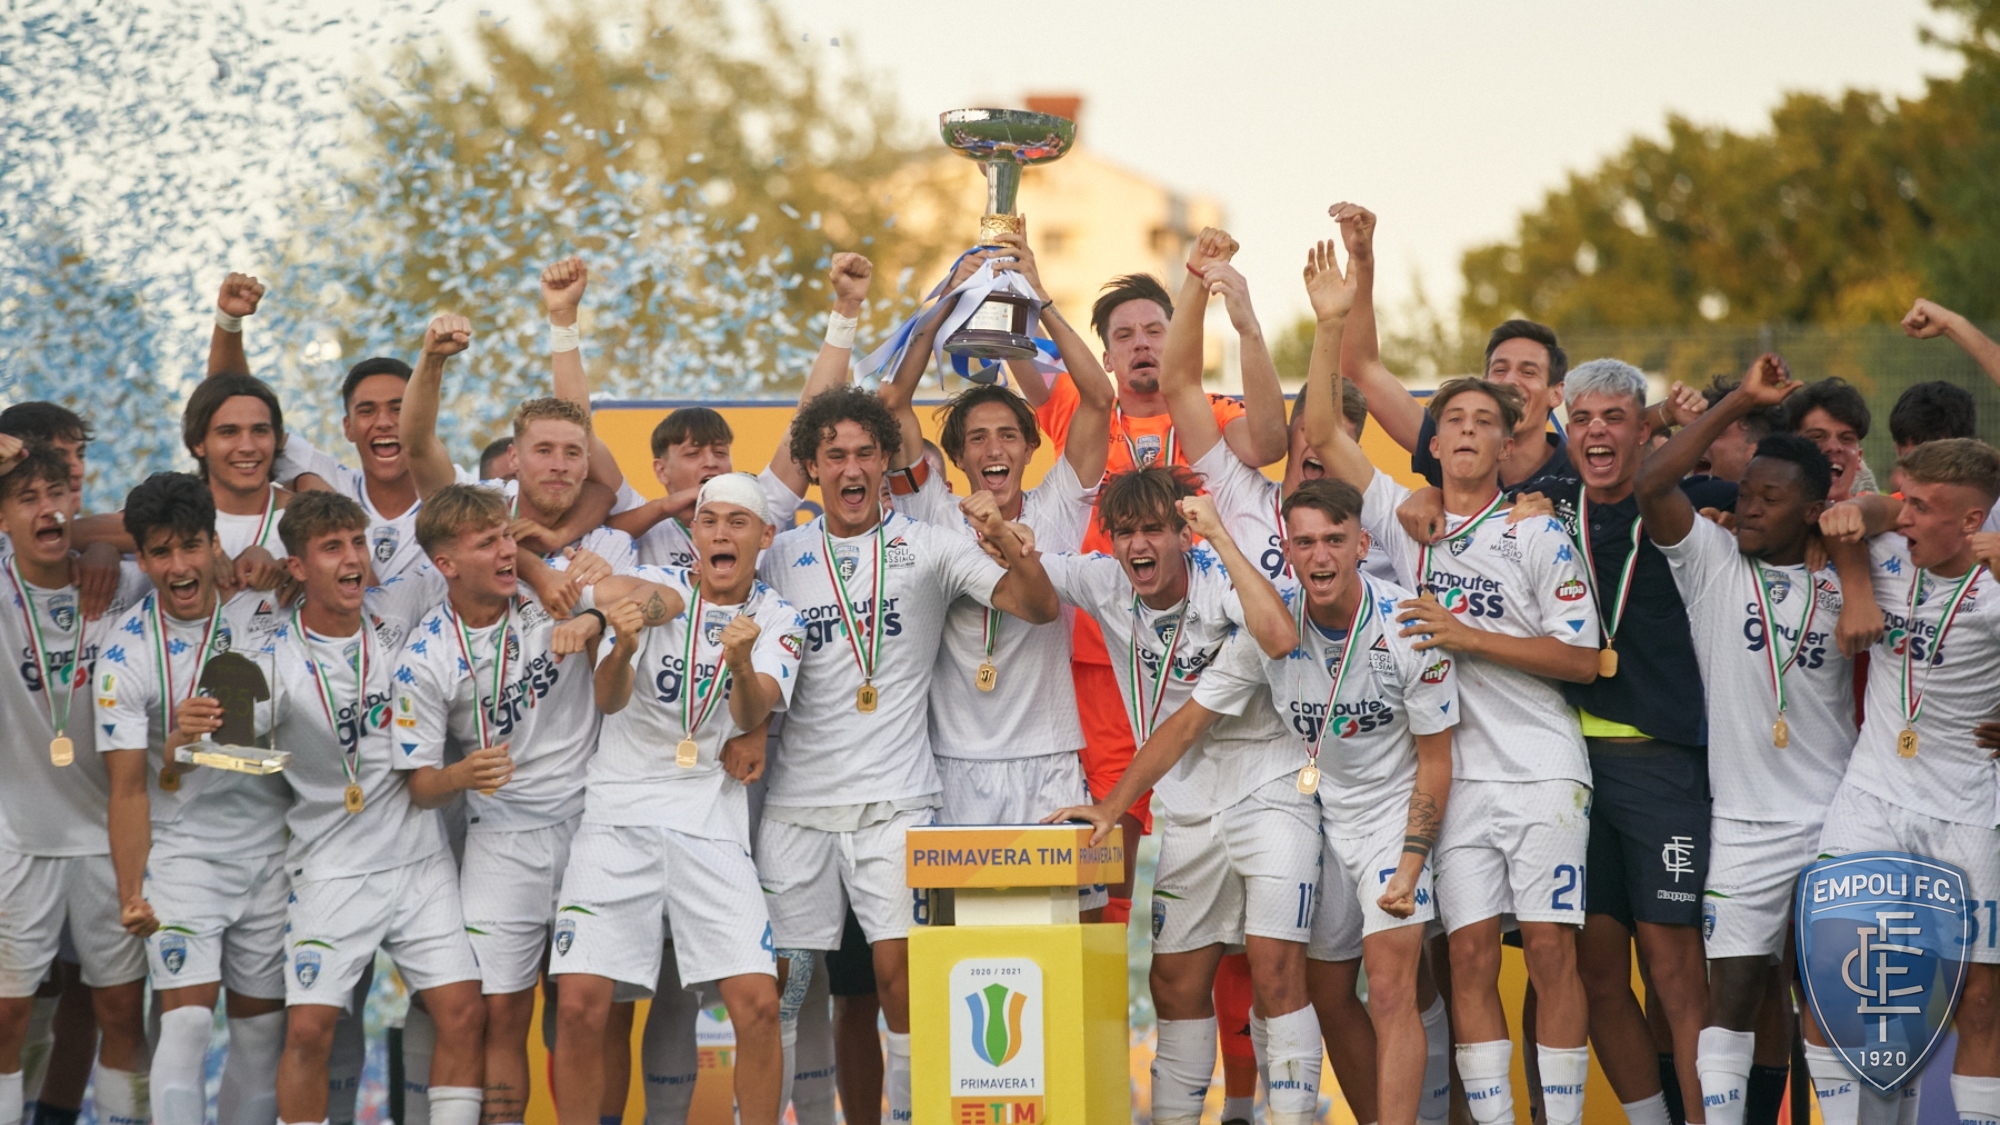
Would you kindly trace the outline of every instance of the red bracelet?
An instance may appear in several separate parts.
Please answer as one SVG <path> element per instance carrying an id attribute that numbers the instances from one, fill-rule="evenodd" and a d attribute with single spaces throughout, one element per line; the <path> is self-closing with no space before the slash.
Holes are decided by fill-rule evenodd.
<path id="1" fill-rule="evenodd" d="M 1205 272 L 1190 265 L 1185 267 L 1188 273 L 1198 278 L 1205 280 Z"/>

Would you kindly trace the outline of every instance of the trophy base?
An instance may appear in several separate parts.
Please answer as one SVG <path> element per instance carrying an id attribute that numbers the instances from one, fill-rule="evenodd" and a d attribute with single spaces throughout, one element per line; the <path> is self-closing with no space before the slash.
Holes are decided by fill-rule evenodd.
<path id="1" fill-rule="evenodd" d="M 200 766 L 256 775 L 268 775 L 280 772 L 289 764 L 290 752 L 247 746 L 226 745 L 203 741 L 192 745 L 180 747 L 176 753 L 176 761 L 181 764 Z"/>
<path id="2" fill-rule="evenodd" d="M 957 332 L 945 343 L 945 349 L 949 354 L 989 360 L 1026 360 L 1036 357 L 1037 349 L 1030 337 L 1008 332 L 974 329 Z"/>

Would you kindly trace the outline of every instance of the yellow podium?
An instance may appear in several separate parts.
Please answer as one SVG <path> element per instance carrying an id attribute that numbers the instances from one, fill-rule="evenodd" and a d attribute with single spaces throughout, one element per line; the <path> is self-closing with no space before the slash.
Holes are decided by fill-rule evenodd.
<path id="1" fill-rule="evenodd" d="M 1125 1125 L 1130 1119 L 1126 929 L 1122 924 L 1079 924 L 1078 889 L 1123 879 L 1124 845 L 1119 828 L 1098 848 L 1088 846 L 1089 826 L 944 826 L 909 830 L 906 865 L 909 887 L 928 893 L 928 924 L 912 928 L 909 941 L 913 1104 L 915 1125 Z"/>

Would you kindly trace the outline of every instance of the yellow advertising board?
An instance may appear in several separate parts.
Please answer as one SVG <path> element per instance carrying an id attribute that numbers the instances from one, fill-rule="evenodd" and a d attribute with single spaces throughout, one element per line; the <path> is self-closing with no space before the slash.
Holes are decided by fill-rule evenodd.
<path id="1" fill-rule="evenodd" d="M 1085 887 L 1122 881 L 1126 851 L 1119 832 L 1097 847 L 1090 846 L 1091 826 L 935 826 L 911 832 L 906 855 L 906 882 L 912 888 Z"/>

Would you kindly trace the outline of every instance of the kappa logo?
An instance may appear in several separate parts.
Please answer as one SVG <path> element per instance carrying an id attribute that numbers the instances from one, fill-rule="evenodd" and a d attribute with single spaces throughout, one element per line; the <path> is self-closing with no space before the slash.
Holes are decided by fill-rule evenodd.
<path id="1" fill-rule="evenodd" d="M 555 930 L 554 939 L 554 947 L 558 956 L 566 956 L 572 947 L 575 939 L 576 926 L 574 920 L 568 918 L 558 919 Z"/>
<path id="2" fill-rule="evenodd" d="M 1555 591 L 1555 595 L 1560 601 L 1567 602 L 1579 601 L 1588 595 L 1588 587 L 1581 579 L 1573 577 L 1560 582 Z"/>
<path id="3" fill-rule="evenodd" d="M 378 563 L 386 564 L 393 558 L 400 544 L 400 532 L 394 525 L 381 525 L 376 528 L 372 544 L 372 553 Z"/>
<path id="4" fill-rule="evenodd" d="M 1433 685 L 1440 683 L 1449 675 L 1452 666 L 1450 659 L 1442 659 L 1427 667 L 1421 674 L 1422 682 Z"/>
<path id="5" fill-rule="evenodd" d="M 185 965 L 187 953 L 187 944 L 185 938 L 177 934 L 161 937 L 159 944 L 161 962 L 170 975 L 177 975 Z"/>
<path id="6" fill-rule="evenodd" d="M 1028 1001 L 1026 995 L 995 982 L 962 998 L 971 1012 L 971 1045 L 978 1058 L 989 1065 L 999 1067 L 1013 1061 L 1023 1046 L 1022 1014 Z"/>

